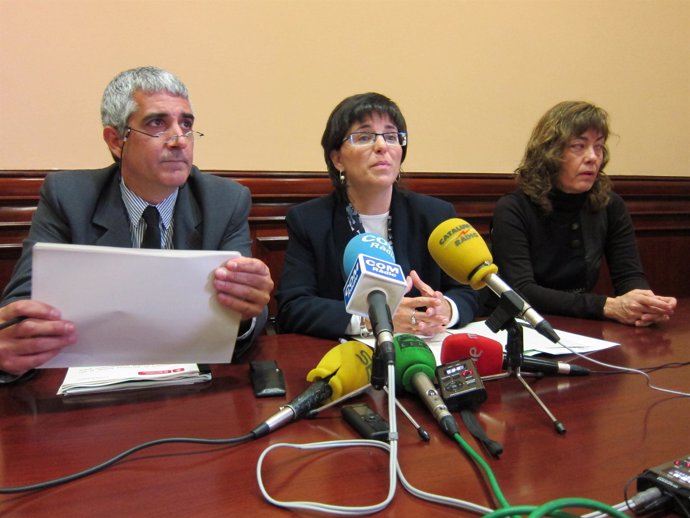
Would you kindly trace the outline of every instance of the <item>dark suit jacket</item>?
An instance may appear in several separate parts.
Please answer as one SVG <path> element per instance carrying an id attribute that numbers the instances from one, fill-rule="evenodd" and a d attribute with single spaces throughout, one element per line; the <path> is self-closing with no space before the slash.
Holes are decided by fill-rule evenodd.
<path id="1" fill-rule="evenodd" d="M 38 208 L 33 218 L 28 238 L 24 242 L 22 254 L 15 267 L 12 277 L 3 294 L 2 305 L 31 295 L 32 247 L 37 242 L 44 242 L 95 245 L 131 248 L 130 224 L 126 208 L 122 200 L 119 183 L 119 166 L 115 165 L 99 170 L 66 171 L 48 174 L 41 188 Z M 249 189 L 230 180 L 202 173 L 194 166 L 188 180 L 180 189 L 175 207 L 173 241 L 175 249 L 239 251 L 243 256 L 251 256 L 251 244 L 247 219 L 251 203 Z M 261 318 L 257 318 L 255 335 L 263 329 L 268 314 L 266 309 Z"/>
<path id="2" fill-rule="evenodd" d="M 343 270 L 343 255 L 346 245 L 355 234 L 348 225 L 344 203 L 333 193 L 327 196 L 308 201 L 292 208 L 287 215 L 287 221 L 289 240 L 282 274 L 276 295 L 279 308 L 276 322 L 279 332 L 294 332 L 336 339 L 344 334 L 352 316 L 345 312 L 343 289 L 348 273 Z M 412 192 L 394 190 L 391 206 L 393 245 L 396 261 L 407 275 L 412 269 L 416 270 L 422 280 L 454 301 L 460 313 L 460 326 L 472 321 L 478 309 L 478 295 L 467 286 L 462 286 L 442 272 L 428 252 L 427 241 L 430 234 L 439 223 L 456 216 L 453 206 L 445 201 Z M 416 289 L 407 296 L 419 296 Z"/>

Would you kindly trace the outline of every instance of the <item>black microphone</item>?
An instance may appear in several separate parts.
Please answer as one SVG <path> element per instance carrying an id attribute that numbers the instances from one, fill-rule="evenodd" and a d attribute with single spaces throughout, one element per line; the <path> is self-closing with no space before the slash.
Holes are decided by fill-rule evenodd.
<path id="1" fill-rule="evenodd" d="M 301 418 L 305 416 L 312 410 L 317 408 L 329 398 L 331 397 L 333 390 L 328 381 L 330 378 L 317 380 L 309 386 L 306 390 L 284 406 L 275 414 L 253 429 L 251 433 L 257 438 L 261 437 L 290 422 Z"/>
<path id="2" fill-rule="evenodd" d="M 371 349 L 360 341 L 348 341 L 334 346 L 324 355 L 315 368 L 308 373 L 306 379 L 313 382 L 304 392 L 282 407 L 278 412 L 256 427 L 250 432 L 257 438 L 267 434 L 289 422 L 305 417 L 311 416 L 312 411 L 318 408 L 330 398 L 337 399 L 368 384 L 370 380 L 371 360 Z"/>
<path id="3" fill-rule="evenodd" d="M 591 372 L 588 368 L 574 364 L 534 357 L 527 357 L 523 356 L 520 368 L 524 371 L 549 375 L 554 375 L 558 374 L 572 376 L 585 376 L 590 374 Z M 503 368 L 505 369 L 509 366 L 507 357 L 503 362 Z"/>

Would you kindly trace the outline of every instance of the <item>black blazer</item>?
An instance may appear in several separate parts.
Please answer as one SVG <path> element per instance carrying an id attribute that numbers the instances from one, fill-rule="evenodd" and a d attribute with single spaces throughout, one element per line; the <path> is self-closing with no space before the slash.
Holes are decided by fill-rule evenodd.
<path id="1" fill-rule="evenodd" d="M 282 274 L 276 295 L 278 310 L 276 321 L 278 332 L 300 333 L 335 339 L 343 336 L 352 316 L 345 311 L 343 288 L 348 274 L 343 267 L 343 254 L 346 246 L 355 233 L 349 227 L 344 204 L 334 192 L 326 196 L 303 203 L 290 209 L 286 217 L 289 239 Z M 442 272 L 428 252 L 427 238 L 439 223 L 456 216 L 454 207 L 447 202 L 428 196 L 395 189 L 391 204 L 393 244 L 396 261 L 407 275 L 414 268 L 423 281 L 455 302 L 460 313 L 459 327 L 472 321 L 479 306 L 477 293 L 467 286 L 462 286 Z M 407 296 L 419 296 L 418 290 L 414 289 Z"/>

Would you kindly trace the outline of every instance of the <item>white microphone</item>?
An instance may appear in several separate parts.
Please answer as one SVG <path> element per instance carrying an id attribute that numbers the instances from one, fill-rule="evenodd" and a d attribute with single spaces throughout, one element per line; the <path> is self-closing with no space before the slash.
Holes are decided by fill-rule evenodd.
<path id="1" fill-rule="evenodd" d="M 385 385 L 386 375 L 386 366 L 395 362 L 394 331 L 391 312 L 396 310 L 405 293 L 407 286 L 402 269 L 399 265 L 394 263 L 394 253 L 387 240 L 375 233 L 362 233 L 353 237 L 345 248 L 343 259 L 344 270 L 350 272 L 343 290 L 347 313 L 369 318 L 376 338 L 376 349 L 371 379 L 372 387 L 380 389 Z"/>
<path id="2" fill-rule="evenodd" d="M 386 239 L 374 233 L 363 233 L 355 236 L 349 241 L 344 251 L 343 262 L 344 271 L 349 273 L 348 277 L 343 290 L 347 313 L 370 318 L 371 305 L 368 299 L 370 294 L 375 291 L 381 291 L 385 296 L 385 300 L 392 312 L 396 310 L 404 295 L 407 286 L 402 269 L 395 261 L 394 252 Z"/>

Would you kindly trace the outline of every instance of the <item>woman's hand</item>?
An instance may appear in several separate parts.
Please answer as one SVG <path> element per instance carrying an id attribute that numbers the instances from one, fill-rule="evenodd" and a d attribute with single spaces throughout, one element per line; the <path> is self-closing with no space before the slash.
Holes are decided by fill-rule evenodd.
<path id="1" fill-rule="evenodd" d="M 414 287 L 421 293 L 419 297 L 404 297 L 393 316 L 393 323 L 396 332 L 403 332 L 427 336 L 432 336 L 438 333 L 444 332 L 451 318 L 451 306 L 440 291 L 435 291 L 422 280 L 413 269 L 407 279 L 407 293 Z"/>
<path id="2" fill-rule="evenodd" d="M 620 296 L 607 298 L 604 308 L 604 317 L 626 324 L 641 327 L 648 326 L 658 322 L 668 321 L 673 314 L 677 303 L 676 298 L 658 296 L 649 290 L 636 289 Z"/>

